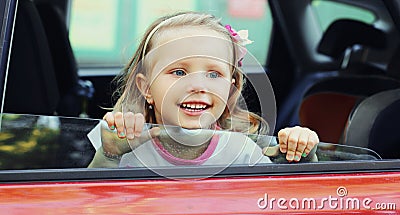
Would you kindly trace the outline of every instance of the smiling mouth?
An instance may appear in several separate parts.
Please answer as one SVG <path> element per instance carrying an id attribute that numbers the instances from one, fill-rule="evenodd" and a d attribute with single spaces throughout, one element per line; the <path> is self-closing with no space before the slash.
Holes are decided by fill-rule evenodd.
<path id="1" fill-rule="evenodd" d="M 208 109 L 212 106 L 205 103 L 182 103 L 178 106 L 183 109 L 190 112 L 200 112 Z"/>

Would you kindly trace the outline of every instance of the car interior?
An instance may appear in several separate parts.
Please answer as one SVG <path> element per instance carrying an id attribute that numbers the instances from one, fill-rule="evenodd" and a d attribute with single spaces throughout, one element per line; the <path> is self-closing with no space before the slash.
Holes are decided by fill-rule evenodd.
<path id="1" fill-rule="evenodd" d="M 346 4 L 372 11 L 376 16 L 372 24 L 341 17 L 329 23 L 325 30 L 315 30 L 317 25 L 310 10 L 310 3 L 319 1 L 301 0 L 291 1 L 269 0 L 267 2 L 273 16 L 272 35 L 266 62 L 261 62 L 274 89 L 277 111 L 276 123 L 274 133 L 287 126 L 298 125 L 309 127 L 317 131 L 322 142 L 335 143 L 351 146 L 368 148 L 376 151 L 384 159 L 400 159 L 399 147 L 400 133 L 395 130 L 400 114 L 397 110 L 400 99 L 400 65 L 398 60 L 400 51 L 400 6 L 391 0 L 375 1 L 364 1 L 336 0 L 335 2 Z M 107 110 L 103 107 L 112 107 L 112 93 L 115 88 L 112 81 L 116 74 L 106 75 L 102 74 L 82 75 L 85 70 L 90 69 L 96 71 L 96 65 L 91 68 L 79 66 L 69 35 L 69 22 L 71 2 L 63 0 L 19 0 L 12 43 L 4 101 L 3 113 L 9 113 L 89 118 L 89 123 L 92 128 L 95 122 L 90 119 L 101 119 Z M 249 106 L 259 110 L 260 104 L 251 99 Z M 244 90 L 248 95 L 254 93 L 250 86 Z M 250 78 L 258 74 L 247 73 Z M 304 19 L 298 19 L 301 14 Z"/>

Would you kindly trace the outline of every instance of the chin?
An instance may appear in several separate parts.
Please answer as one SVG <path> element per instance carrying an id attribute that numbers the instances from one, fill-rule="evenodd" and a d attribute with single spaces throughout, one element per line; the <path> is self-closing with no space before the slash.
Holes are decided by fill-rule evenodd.
<path id="1" fill-rule="evenodd" d="M 180 126 L 187 129 L 211 129 L 213 124 L 216 122 L 203 123 L 205 124 L 202 123 L 202 125 L 197 121 L 198 122 L 190 123 L 182 123 Z"/>
<path id="2" fill-rule="evenodd" d="M 200 129 L 201 127 L 201 126 L 197 124 L 192 124 L 184 123 L 180 125 L 179 126 L 186 129 Z"/>

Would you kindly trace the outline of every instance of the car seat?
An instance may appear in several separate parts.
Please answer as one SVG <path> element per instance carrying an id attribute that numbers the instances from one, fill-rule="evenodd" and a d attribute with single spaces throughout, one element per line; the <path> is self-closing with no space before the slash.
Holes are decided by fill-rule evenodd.
<path id="1" fill-rule="evenodd" d="M 353 146 L 366 147 L 375 151 L 383 158 L 388 159 L 396 159 L 400 158 L 400 134 L 399 130 L 400 114 L 400 89 L 395 89 L 377 93 L 363 100 L 354 110 L 349 120 L 345 131 L 344 140 L 344 144 Z"/>
<path id="2" fill-rule="evenodd" d="M 26 0 L 19 0 L 14 30 L 10 61 L 6 86 L 4 106 L 4 112 L 24 114 L 35 114 L 52 115 L 55 113 L 60 97 L 57 80 L 55 74 L 50 49 L 47 42 L 47 38 L 39 15 L 33 2 Z"/>
<path id="3" fill-rule="evenodd" d="M 77 86 L 78 81 L 77 66 L 72 50 L 69 43 L 68 33 L 66 30 L 65 23 L 62 19 L 62 16 L 58 10 L 50 4 L 46 3 L 41 3 L 36 5 L 45 31 L 51 54 L 58 86 L 58 91 L 60 94 L 61 99 L 57 107 L 57 112 L 60 114 L 70 116 L 75 116 L 79 115 L 81 107 L 78 101 L 74 101 L 77 99 L 74 95 L 74 90 Z"/>
<path id="4" fill-rule="evenodd" d="M 93 85 L 88 81 L 79 80 L 77 65 L 70 43 L 66 26 L 62 15 L 57 8 L 49 3 L 41 2 L 36 4 L 30 0 L 21 0 L 18 6 L 18 10 L 14 36 L 11 61 L 9 70 L 9 82 L 14 84 L 7 86 L 6 93 L 5 112 L 16 113 L 49 115 L 78 116 L 83 112 L 83 100 L 91 98 L 94 92 Z"/>
<path id="5" fill-rule="evenodd" d="M 350 75 L 348 76 L 340 76 L 333 78 L 329 78 L 318 82 L 309 89 L 304 96 L 299 109 L 299 117 L 300 125 L 311 128 L 319 134 L 321 140 L 325 142 L 338 143 L 342 142 L 341 138 L 347 121 L 349 116 L 352 111 L 363 99 L 376 93 L 390 89 L 400 88 L 400 81 L 388 77 L 374 76 L 367 76 L 363 77 Z"/>
<path id="6" fill-rule="evenodd" d="M 379 92 L 392 89 L 400 88 L 400 81 L 390 75 L 384 70 L 365 61 L 362 56 L 363 51 L 372 48 L 377 49 L 381 49 L 385 48 L 385 35 L 382 31 L 364 23 L 352 20 L 336 20 L 327 30 L 322 39 L 318 48 L 318 51 L 334 58 L 343 58 L 344 63 L 342 69 L 338 72 L 337 76 L 325 78 L 316 82 L 307 89 L 304 93 L 298 109 L 299 124 L 314 129 L 319 135 L 321 140 L 325 142 L 341 143 L 346 123 L 351 112 L 357 104 L 365 98 Z M 393 59 L 387 67 L 394 67 L 397 60 Z"/>
<path id="7" fill-rule="evenodd" d="M 368 24 L 353 20 L 345 19 L 338 19 L 332 23 L 323 34 L 316 50 L 319 53 L 331 58 L 337 67 L 333 68 L 328 71 L 311 72 L 305 75 L 299 83 L 294 88 L 286 99 L 284 104 L 280 108 L 276 126 L 280 128 L 285 125 L 295 126 L 301 123 L 298 114 L 299 105 L 306 94 L 307 90 L 320 81 L 340 76 L 344 74 L 384 74 L 384 70 L 366 61 L 365 56 L 371 48 L 378 49 L 382 49 L 386 47 L 386 34 L 382 31 Z"/>
<path id="8" fill-rule="evenodd" d="M 51 52 L 61 99 L 57 107 L 57 113 L 64 116 L 79 116 L 82 112 L 86 112 L 83 108 L 83 100 L 89 99 L 93 96 L 94 90 L 92 83 L 87 80 L 81 80 L 78 76 L 78 66 L 69 39 L 69 35 L 64 17 L 60 9 L 52 3 L 39 1 L 36 5 L 44 27 Z"/>

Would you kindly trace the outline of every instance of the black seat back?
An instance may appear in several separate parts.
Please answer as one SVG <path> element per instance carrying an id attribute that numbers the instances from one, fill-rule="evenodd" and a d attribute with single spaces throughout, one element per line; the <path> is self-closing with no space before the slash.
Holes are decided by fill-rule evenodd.
<path id="1" fill-rule="evenodd" d="M 36 5 L 40 15 L 46 34 L 52 57 L 59 91 L 61 98 L 57 107 L 57 114 L 65 116 L 78 116 L 82 111 L 82 95 L 79 95 L 80 87 L 78 75 L 78 66 L 70 43 L 69 36 L 64 16 L 58 7 L 50 2 L 38 2 Z"/>
<path id="2" fill-rule="evenodd" d="M 69 39 L 66 23 L 58 7 L 52 4 L 53 2 L 40 2 L 36 3 L 31 0 L 21 0 L 19 4 L 13 43 L 12 54 L 10 65 L 9 82 L 14 84 L 7 86 L 4 112 L 31 114 L 74 116 L 84 116 L 84 101 L 92 97 L 94 90 L 91 82 L 80 80 L 78 76 L 78 67 Z"/>
<path id="3" fill-rule="evenodd" d="M 33 2 L 28 0 L 19 0 L 16 21 L 14 31 L 10 62 L 7 81 L 4 108 L 4 112 L 15 113 L 38 114 L 53 115 L 56 109 L 59 99 L 58 85 L 54 70 L 51 53 L 47 41 L 47 37 L 37 10 Z"/>
<path id="4" fill-rule="evenodd" d="M 69 37 L 65 21 L 61 12 L 57 7 L 49 3 L 37 3 L 36 5 L 43 24 L 54 64 L 59 87 L 61 96 L 65 95 L 69 90 L 77 85 L 78 81 L 78 77 L 77 72 L 78 70 L 76 60 L 70 44 Z"/>

